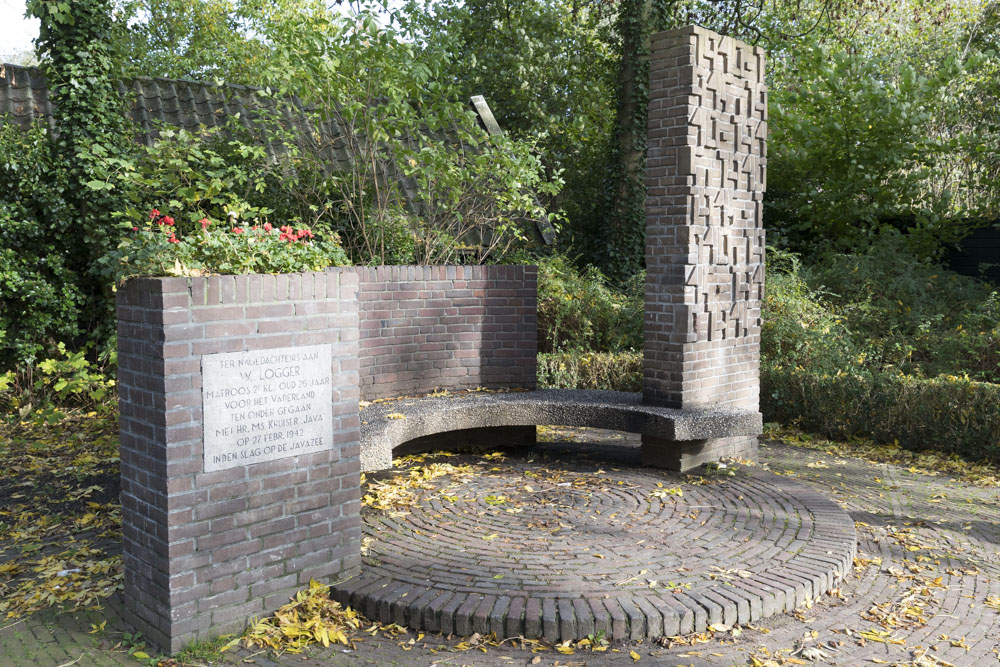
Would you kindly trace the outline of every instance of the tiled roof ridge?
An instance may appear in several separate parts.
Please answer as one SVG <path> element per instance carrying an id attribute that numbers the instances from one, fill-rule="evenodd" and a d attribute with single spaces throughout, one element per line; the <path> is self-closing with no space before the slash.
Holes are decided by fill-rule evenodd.
<path id="1" fill-rule="evenodd" d="M 189 78 L 173 78 L 169 77 L 140 75 L 128 80 L 129 84 L 136 81 L 152 81 L 157 82 L 180 83 L 209 87 L 243 89 L 255 92 L 265 93 L 268 87 L 253 86 L 245 84 L 233 83 L 218 80 L 208 81 Z M 6 71 L 23 72 L 40 79 L 47 87 L 47 82 L 41 68 L 37 66 L 29 66 L 0 61 L 0 82 L 9 77 Z"/>
<path id="2" fill-rule="evenodd" d="M 263 106 L 263 100 L 272 99 L 268 88 L 226 82 L 152 76 L 138 76 L 131 79 L 118 81 L 116 86 L 122 97 L 135 95 L 131 116 L 140 126 L 147 142 L 156 136 L 155 121 L 163 121 L 191 130 L 200 125 L 211 127 L 221 124 L 211 109 L 197 109 L 198 105 L 216 106 L 215 111 L 226 117 L 235 111 L 250 112 L 240 102 L 251 99 L 258 105 Z M 48 83 L 41 68 L 0 62 L 0 117 L 5 116 L 26 128 L 41 118 L 53 130 L 54 105 L 48 97 Z M 174 105 L 168 109 L 151 101 L 157 98 L 183 100 L 186 106 Z M 296 96 L 282 96 L 282 100 L 301 110 L 309 110 Z M 165 90 L 173 94 L 162 95 Z M 230 104 L 239 108 L 229 109 Z"/>

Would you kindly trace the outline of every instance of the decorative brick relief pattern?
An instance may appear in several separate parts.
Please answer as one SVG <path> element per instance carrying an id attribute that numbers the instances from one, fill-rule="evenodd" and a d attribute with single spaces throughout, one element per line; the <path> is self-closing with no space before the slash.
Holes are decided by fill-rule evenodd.
<path id="1" fill-rule="evenodd" d="M 329 580 L 355 573 L 360 565 L 357 274 L 350 270 L 324 273 L 131 280 L 118 294 L 120 415 L 125 601 L 131 619 L 151 641 L 173 652 L 193 640 L 243 628 L 250 617 L 272 612 L 312 578 Z M 213 472 L 204 472 L 201 355 L 329 344 L 332 353 L 333 449 Z"/>
<path id="2" fill-rule="evenodd" d="M 476 266 L 392 266 L 355 268 L 360 280 L 360 351 L 359 368 L 361 397 L 365 400 L 430 392 L 436 389 L 512 388 L 535 388 L 536 378 L 537 332 L 537 268 L 532 266 Z"/>
<path id="3" fill-rule="evenodd" d="M 647 269 L 643 398 L 652 403 L 679 407 L 726 406 L 758 408 L 760 313 L 764 275 L 763 195 L 766 183 L 767 92 L 764 82 L 764 52 L 760 49 L 694 26 L 653 35 L 650 63 L 650 83 L 646 261 Z"/>

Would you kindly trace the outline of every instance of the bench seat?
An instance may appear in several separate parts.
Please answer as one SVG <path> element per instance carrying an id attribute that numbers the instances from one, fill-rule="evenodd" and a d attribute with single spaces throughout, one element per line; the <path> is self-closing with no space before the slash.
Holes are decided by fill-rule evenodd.
<path id="1" fill-rule="evenodd" d="M 361 465 L 363 472 L 391 468 L 392 451 L 405 443 L 429 436 L 470 429 L 548 425 L 559 425 L 607 429 L 635 433 L 665 441 L 686 442 L 737 436 L 756 436 L 762 432 L 762 418 L 760 412 L 737 409 L 676 409 L 643 404 L 639 393 L 586 390 L 549 389 L 532 391 L 466 392 L 447 395 L 397 399 L 370 404 L 361 411 Z"/>

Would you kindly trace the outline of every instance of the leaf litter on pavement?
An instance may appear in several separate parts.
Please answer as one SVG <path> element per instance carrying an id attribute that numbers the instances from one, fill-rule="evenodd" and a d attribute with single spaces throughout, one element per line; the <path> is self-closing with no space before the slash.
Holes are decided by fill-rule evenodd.
<path id="1" fill-rule="evenodd" d="M 112 418 L 78 413 L 52 425 L 22 424 L 0 426 L 0 582 L 0 615 L 14 619 L 45 609 L 94 608 L 121 589 L 120 508 L 118 501 L 117 427 Z M 900 583 L 891 599 L 877 599 L 859 615 L 857 626 L 832 632 L 828 638 L 807 633 L 790 647 L 748 650 L 751 665 L 801 664 L 836 659 L 838 650 L 848 642 L 896 645 L 909 651 L 908 659 L 892 662 L 920 667 L 952 665 L 939 655 L 938 645 L 905 647 L 908 632 L 923 626 L 936 611 L 940 596 L 957 578 L 979 574 L 974 567 L 947 566 L 948 545 L 932 543 L 918 523 L 879 528 L 878 538 L 897 544 L 902 558 L 889 561 L 860 554 L 855 563 L 859 575 L 869 568 Z M 520 638 L 500 640 L 491 635 L 470 637 L 449 645 L 397 626 L 373 623 L 330 600 L 327 587 L 315 583 L 272 616 L 254 623 L 240 641 L 280 652 L 310 645 L 347 645 L 376 633 L 397 640 L 404 651 L 420 646 L 430 651 L 485 651 L 502 646 L 559 653 L 621 651 L 598 637 L 558 644 Z M 462 497 L 461 485 L 470 475 L 501 473 L 502 453 L 493 452 L 474 463 L 453 464 L 439 461 L 450 453 L 401 457 L 389 479 L 364 480 L 365 506 L 374 511 L 401 512 L 432 495 L 448 503 L 476 500 Z M 824 451 L 822 466 L 803 462 L 801 469 L 825 470 L 839 457 L 859 457 L 871 462 L 901 465 L 911 472 L 939 476 L 943 473 L 978 487 L 1000 488 L 996 467 L 862 442 L 835 443 L 784 429 L 780 439 L 798 447 Z M 483 501 L 498 511 L 515 511 L 525 500 L 548 502 L 552 499 L 538 489 L 558 487 L 592 491 L 623 483 L 601 469 L 590 473 L 571 472 L 556 466 L 540 466 L 517 482 L 518 493 L 499 494 Z M 712 649 L 742 641 L 739 626 L 662 640 L 661 647 L 693 655 L 722 655 Z M 940 648 L 967 646 L 965 637 L 940 636 Z M 992 612 L 1000 614 L 1000 595 L 980 600 Z M 648 490 L 649 496 L 667 498 L 675 490 L 662 487 Z M 709 478 L 688 477 L 689 484 L 709 483 Z M 764 634 L 767 628 L 748 628 Z M 858 529 L 870 529 L 861 521 Z"/>
<path id="2" fill-rule="evenodd" d="M 92 412 L 71 414 L 54 424 L 27 422 L 0 425 L 0 566 L 0 619 L 17 619 L 49 607 L 61 610 L 101 608 L 102 601 L 122 589 L 123 577 L 121 554 L 121 510 L 119 500 L 118 434 L 115 419 Z"/>

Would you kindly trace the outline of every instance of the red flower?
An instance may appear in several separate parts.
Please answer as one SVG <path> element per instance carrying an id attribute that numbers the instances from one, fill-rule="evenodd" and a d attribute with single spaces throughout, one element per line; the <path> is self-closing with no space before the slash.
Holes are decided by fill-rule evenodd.
<path id="1" fill-rule="evenodd" d="M 270 232 L 272 229 L 272 225 L 268 222 L 263 225 L 263 227 L 265 232 Z"/>
<path id="2" fill-rule="evenodd" d="M 139 228 L 136 226 L 132 227 L 133 231 L 138 231 Z"/>
<path id="3" fill-rule="evenodd" d="M 203 230 L 206 230 L 209 225 L 210 225 L 210 221 L 206 218 L 202 218 L 200 221 L 201 226 Z"/>
<path id="4" fill-rule="evenodd" d="M 164 216 L 163 221 L 163 223 L 169 226 L 174 226 L 175 222 L 173 218 L 169 216 Z"/>
<path id="5" fill-rule="evenodd" d="M 237 234 L 242 234 L 244 230 L 239 227 L 235 227 L 232 229 L 232 233 Z"/>
<path id="6" fill-rule="evenodd" d="M 167 240 L 168 242 L 176 244 L 180 242 L 176 237 L 175 235 L 171 235 Z"/>
<path id="7" fill-rule="evenodd" d="M 160 216 L 160 212 L 156 209 L 152 209 L 150 212 L 149 216 L 150 220 L 152 220 Z"/>

